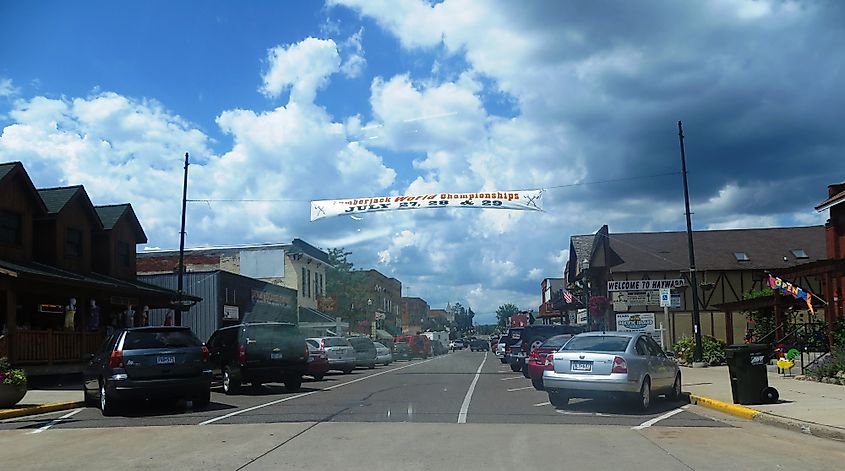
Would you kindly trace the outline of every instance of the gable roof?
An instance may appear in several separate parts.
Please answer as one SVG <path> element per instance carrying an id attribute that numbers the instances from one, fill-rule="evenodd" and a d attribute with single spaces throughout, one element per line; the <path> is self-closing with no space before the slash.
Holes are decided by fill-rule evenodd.
<path id="1" fill-rule="evenodd" d="M 327 253 L 298 238 L 294 238 L 288 251 L 291 253 L 301 253 L 326 264 L 331 264 Z"/>
<path id="2" fill-rule="evenodd" d="M 135 232 L 137 243 L 147 243 L 147 238 L 139 221 L 136 216 L 132 207 L 128 202 L 123 204 L 107 205 L 95 206 L 95 210 L 105 230 L 109 230 L 113 229 L 120 219 L 126 214 Z"/>
<path id="3" fill-rule="evenodd" d="M 824 227 L 819 226 L 801 227 L 697 231 L 693 232 L 697 270 L 725 270 L 776 269 L 780 267 L 788 267 L 825 258 L 826 254 Z M 610 247 L 622 258 L 622 263 L 613 267 L 612 272 L 681 271 L 689 268 L 689 260 L 686 232 L 629 233 L 609 234 Z M 808 255 L 807 259 L 799 259 L 790 251 L 801 248 Z M 745 252 L 748 256 L 748 261 L 738 261 L 735 252 Z"/>
<path id="4" fill-rule="evenodd" d="M 845 181 L 837 184 L 829 185 L 828 189 L 830 197 L 818 205 L 814 208 L 820 212 L 839 204 L 845 202 Z"/>
<path id="5" fill-rule="evenodd" d="M 32 201 L 34 201 L 38 208 L 42 213 L 46 213 L 47 209 L 44 204 L 35 187 L 21 162 L 16 161 L 0 164 L 0 184 L 7 178 L 12 178 L 13 175 L 19 174 L 23 180 L 24 185 L 29 193 Z"/>
<path id="6" fill-rule="evenodd" d="M 82 185 L 74 185 L 76 186 L 61 187 L 38 189 L 38 193 L 47 209 L 48 215 L 55 216 L 61 212 L 73 198 L 79 197 L 84 199 L 83 204 L 91 217 L 100 230 L 102 228 L 102 224 L 87 193 Z"/>

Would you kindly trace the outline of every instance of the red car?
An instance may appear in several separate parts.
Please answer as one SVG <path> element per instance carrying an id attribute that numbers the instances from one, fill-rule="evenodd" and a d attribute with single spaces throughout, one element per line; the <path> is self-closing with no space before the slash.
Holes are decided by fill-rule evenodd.
<path id="1" fill-rule="evenodd" d="M 410 348 L 410 356 L 425 359 L 431 355 L 431 343 L 427 336 L 420 335 L 406 335 L 402 336 L 394 336 L 394 344 L 398 344 L 402 343 L 407 344 Z"/>
<path id="2" fill-rule="evenodd" d="M 551 337 L 534 350 L 530 352 L 527 358 L 527 366 L 529 376 L 535 389 L 540 391 L 544 390 L 543 381 L 543 372 L 546 370 L 553 370 L 553 353 L 559 350 L 573 335 L 568 334 L 564 334 Z"/>
<path id="3" fill-rule="evenodd" d="M 306 374 L 311 376 L 318 381 L 322 380 L 324 376 L 329 369 L 329 364 L 327 352 L 325 350 L 314 347 L 311 343 L 306 343 L 309 351 L 309 356 L 307 362 L 307 370 Z"/>

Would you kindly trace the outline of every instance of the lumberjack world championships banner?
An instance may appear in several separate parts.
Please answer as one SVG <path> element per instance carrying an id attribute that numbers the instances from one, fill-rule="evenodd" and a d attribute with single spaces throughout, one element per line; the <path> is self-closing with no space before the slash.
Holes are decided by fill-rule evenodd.
<path id="1" fill-rule="evenodd" d="M 465 208 L 521 210 L 542 211 L 541 204 L 541 197 L 544 190 L 523 190 L 521 191 L 498 191 L 467 193 L 444 193 L 404 196 L 369 197 L 338 200 L 319 200 L 311 202 L 311 221 L 336 216 L 345 215 L 356 216 L 364 213 L 431 208 Z"/>

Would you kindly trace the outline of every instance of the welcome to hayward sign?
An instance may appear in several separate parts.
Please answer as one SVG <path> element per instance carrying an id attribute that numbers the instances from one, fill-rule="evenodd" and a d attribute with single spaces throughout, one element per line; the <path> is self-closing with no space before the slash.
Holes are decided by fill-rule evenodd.
<path id="1" fill-rule="evenodd" d="M 657 290 L 667 288 L 676 288 L 688 286 L 685 279 L 672 279 L 668 280 L 630 280 L 608 281 L 608 292 L 621 291 L 646 291 Z"/>

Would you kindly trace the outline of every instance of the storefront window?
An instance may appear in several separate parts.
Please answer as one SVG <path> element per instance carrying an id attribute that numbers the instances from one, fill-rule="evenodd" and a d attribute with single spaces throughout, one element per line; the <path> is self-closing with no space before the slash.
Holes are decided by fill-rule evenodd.
<path id="1" fill-rule="evenodd" d="M 3 210 L 0 213 L 0 244 L 17 245 L 21 243 L 21 216 L 19 213 Z"/>
<path id="2" fill-rule="evenodd" d="M 69 228 L 66 230 L 65 245 L 65 257 L 82 257 L 83 253 L 83 239 L 81 230 L 73 228 Z"/>

